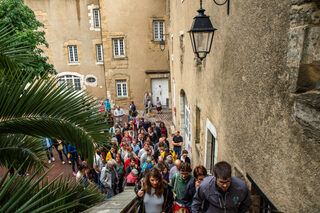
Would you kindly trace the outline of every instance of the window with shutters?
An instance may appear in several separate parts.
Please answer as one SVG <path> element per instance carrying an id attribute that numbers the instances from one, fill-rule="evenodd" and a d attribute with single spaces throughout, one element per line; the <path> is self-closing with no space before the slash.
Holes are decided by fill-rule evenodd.
<path id="1" fill-rule="evenodd" d="M 127 89 L 127 81 L 125 80 L 116 80 L 116 89 L 117 97 L 126 97 L 128 96 Z"/>
<path id="2" fill-rule="evenodd" d="M 124 39 L 122 38 L 118 39 L 113 39 L 113 47 L 114 57 L 124 57 L 125 55 L 125 50 Z"/>
<path id="3" fill-rule="evenodd" d="M 93 18 L 94 24 L 94 28 L 100 28 L 100 13 L 99 9 L 94 9 L 93 12 Z"/>
<path id="4" fill-rule="evenodd" d="M 75 45 L 70 45 L 69 47 L 68 45 L 69 60 L 70 63 L 74 63 L 78 62 L 78 55 L 77 46 Z"/>
<path id="5" fill-rule="evenodd" d="M 154 21 L 153 24 L 153 29 L 154 41 L 160 41 L 162 38 L 164 41 L 165 37 L 165 30 L 164 21 Z"/>
<path id="6" fill-rule="evenodd" d="M 103 51 L 102 44 L 97 44 L 96 47 L 97 61 L 98 62 L 103 62 Z"/>

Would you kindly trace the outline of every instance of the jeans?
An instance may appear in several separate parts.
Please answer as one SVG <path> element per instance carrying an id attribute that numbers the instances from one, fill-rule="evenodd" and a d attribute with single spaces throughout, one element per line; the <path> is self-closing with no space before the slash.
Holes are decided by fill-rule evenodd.
<path id="1" fill-rule="evenodd" d="M 66 145 L 63 145 L 63 152 L 68 162 L 69 160 L 70 162 L 70 157 L 69 159 L 67 153 L 68 155 L 67 150 L 67 149 Z"/>
<path id="2" fill-rule="evenodd" d="M 58 146 L 55 146 L 56 151 L 58 152 L 59 158 L 61 162 L 65 160 L 63 160 L 62 151 L 60 150 L 58 150 Z"/>
<path id="3" fill-rule="evenodd" d="M 114 196 L 114 193 L 112 189 L 108 188 L 106 188 L 107 194 L 105 200 L 107 200 Z"/>
<path id="4" fill-rule="evenodd" d="M 183 149 L 179 146 L 174 146 L 173 149 L 176 155 L 177 155 L 177 159 L 180 159 L 181 155 L 181 150 Z"/>
<path id="5" fill-rule="evenodd" d="M 53 156 L 52 150 L 52 146 L 46 148 L 46 153 L 48 160 L 52 160 L 51 159 Z"/>

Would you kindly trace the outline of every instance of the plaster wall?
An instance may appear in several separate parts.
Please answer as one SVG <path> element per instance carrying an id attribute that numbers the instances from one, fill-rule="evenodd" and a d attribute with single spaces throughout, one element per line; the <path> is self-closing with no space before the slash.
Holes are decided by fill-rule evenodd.
<path id="1" fill-rule="evenodd" d="M 320 187 L 318 183 L 320 159 L 319 153 L 320 149 L 319 128 L 319 92 L 313 89 L 315 84 L 309 83 L 310 88 L 301 92 L 300 88 L 309 88 L 299 82 L 300 77 L 307 76 L 311 82 L 317 82 L 320 71 L 318 53 L 320 49 L 318 28 L 319 6 L 315 1 L 278 1 L 274 0 L 266 1 L 244 0 L 230 1 L 230 16 L 227 15 L 226 6 L 217 6 L 211 1 L 203 1 L 203 7 L 217 30 L 214 37 L 211 52 L 201 64 L 195 58 L 187 32 L 190 28 L 200 1 L 183 0 L 172 0 L 170 4 L 170 62 L 171 80 L 175 80 L 174 99 L 176 110 L 176 128 L 182 130 L 184 123 L 181 119 L 183 114 L 180 95 L 182 90 L 187 97 L 191 115 L 191 138 L 193 165 L 203 164 L 205 156 L 207 123 L 207 118 L 216 130 L 216 138 L 219 143 L 217 161 L 226 160 L 244 177 L 248 173 L 274 205 L 282 212 L 319 212 L 320 208 L 318 201 Z M 196 107 L 200 108 L 200 143 L 196 145 Z M 304 67 L 308 67 L 307 75 L 303 75 Z M 301 95 L 304 101 L 298 102 Z"/>
<path id="2" fill-rule="evenodd" d="M 92 29 L 92 7 L 98 8 L 98 0 L 25 0 L 25 4 L 29 6 L 35 13 L 38 20 L 45 24 L 44 29 L 46 33 L 46 39 L 49 45 L 49 48 L 44 48 L 49 60 L 54 66 L 58 74 L 73 73 L 77 76 L 82 76 L 81 80 L 82 88 L 92 95 L 100 99 L 105 99 L 106 93 L 104 70 L 103 63 L 97 63 L 96 56 L 96 44 L 101 43 L 100 29 Z M 77 45 L 79 63 L 73 64 L 69 63 L 69 59 L 67 47 L 69 45 Z M 95 77 L 97 81 L 93 84 L 86 82 L 86 77 Z"/>

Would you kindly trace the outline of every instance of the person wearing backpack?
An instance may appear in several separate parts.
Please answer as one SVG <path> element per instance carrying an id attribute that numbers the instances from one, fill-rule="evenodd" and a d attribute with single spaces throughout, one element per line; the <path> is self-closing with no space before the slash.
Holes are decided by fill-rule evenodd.
<path id="1" fill-rule="evenodd" d="M 175 199 L 174 208 L 174 212 L 179 211 L 179 209 L 187 209 L 184 204 L 182 198 L 183 200 L 183 195 L 186 189 L 186 187 L 191 178 L 193 177 L 191 173 L 192 171 L 191 167 L 189 163 L 182 162 L 179 167 L 179 172 L 172 176 L 171 178 L 170 185 L 172 188 L 172 192 L 174 193 Z"/>

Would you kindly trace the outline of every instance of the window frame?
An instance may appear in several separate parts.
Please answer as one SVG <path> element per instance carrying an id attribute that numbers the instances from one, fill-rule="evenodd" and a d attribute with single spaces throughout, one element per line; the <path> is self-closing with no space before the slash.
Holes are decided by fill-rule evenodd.
<path id="1" fill-rule="evenodd" d="M 165 40 L 165 21 L 161 20 L 154 20 L 153 23 L 153 40 L 156 41 L 161 41 L 162 39 Z M 162 29 L 161 28 L 162 25 Z M 156 31 L 157 29 L 157 33 Z M 162 31 L 162 34 L 161 32 Z"/>
<path id="2" fill-rule="evenodd" d="M 58 81 L 58 85 L 60 85 L 66 82 L 67 82 L 68 85 L 68 80 L 71 80 L 72 82 L 72 88 L 77 91 L 81 91 L 83 89 L 81 83 L 81 78 L 79 76 L 73 75 L 62 75 L 64 76 L 60 76 Z M 76 82 L 77 80 L 77 84 Z"/>
<path id="3" fill-rule="evenodd" d="M 114 58 L 121 58 L 125 57 L 125 42 L 124 38 L 113 38 L 112 40 L 113 50 L 113 54 Z M 121 42 L 119 41 L 122 41 L 122 53 L 121 50 Z M 116 55 L 116 51 L 118 52 Z"/>
<path id="4" fill-rule="evenodd" d="M 93 24 L 94 28 L 101 28 L 101 20 L 100 13 L 100 9 L 93 9 Z M 97 24 L 98 22 L 98 26 Z"/>
<path id="5" fill-rule="evenodd" d="M 115 81 L 116 89 L 116 94 L 118 98 L 121 98 L 128 97 L 128 87 L 127 80 L 121 79 Z M 119 89 L 118 85 L 119 87 L 120 85 L 120 91 Z M 125 88 L 124 86 L 125 84 Z"/>
<path id="6" fill-rule="evenodd" d="M 78 45 L 69 45 L 67 46 L 69 58 L 69 63 L 78 63 L 79 61 L 77 46 Z"/>
<path id="7" fill-rule="evenodd" d="M 103 45 L 101 44 L 96 44 L 96 62 L 101 63 L 105 62 L 104 61 L 103 52 Z M 101 59 L 100 61 L 99 57 L 99 50 L 97 49 L 101 48 L 100 49 L 101 53 L 100 51 L 101 57 L 100 55 Z"/>

